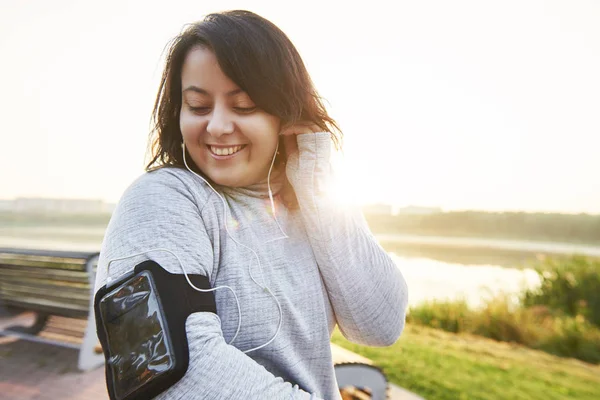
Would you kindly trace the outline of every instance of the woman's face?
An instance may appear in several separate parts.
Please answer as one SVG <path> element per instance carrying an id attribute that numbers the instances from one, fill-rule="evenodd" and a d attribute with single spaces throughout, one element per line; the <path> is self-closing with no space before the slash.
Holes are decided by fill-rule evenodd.
<path id="1" fill-rule="evenodd" d="M 180 115 L 180 126 L 185 146 L 197 167 L 210 179 L 220 185 L 232 187 L 245 187 L 265 180 L 275 152 L 279 136 L 280 119 L 257 108 L 250 97 L 223 73 L 213 52 L 203 47 L 194 47 L 187 55 L 182 68 L 182 105 Z"/>

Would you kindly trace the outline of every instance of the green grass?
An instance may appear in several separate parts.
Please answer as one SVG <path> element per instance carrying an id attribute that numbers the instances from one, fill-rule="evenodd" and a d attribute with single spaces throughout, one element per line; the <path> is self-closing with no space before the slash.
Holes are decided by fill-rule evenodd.
<path id="1" fill-rule="evenodd" d="M 600 367 L 572 359 L 560 358 L 543 352 L 512 344 L 500 342 L 467 334 L 454 334 L 431 328 L 408 324 L 398 342 L 388 348 L 378 348 L 356 345 L 345 340 L 339 331 L 334 332 L 332 342 L 368 358 L 383 369 L 391 382 L 414 392 L 429 400 L 479 399 L 483 400 L 502 399 L 521 400 L 542 399 L 546 400 L 563 399 L 598 399 L 600 392 Z"/>

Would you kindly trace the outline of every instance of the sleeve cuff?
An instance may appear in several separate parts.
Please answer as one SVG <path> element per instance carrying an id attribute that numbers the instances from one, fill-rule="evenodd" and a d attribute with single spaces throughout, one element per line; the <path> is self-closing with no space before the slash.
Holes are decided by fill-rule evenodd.
<path id="1" fill-rule="evenodd" d="M 331 134 L 328 132 L 319 132 L 315 133 L 310 133 L 297 135 L 298 150 L 303 155 L 311 155 L 320 162 L 322 161 L 329 162 L 331 153 Z"/>

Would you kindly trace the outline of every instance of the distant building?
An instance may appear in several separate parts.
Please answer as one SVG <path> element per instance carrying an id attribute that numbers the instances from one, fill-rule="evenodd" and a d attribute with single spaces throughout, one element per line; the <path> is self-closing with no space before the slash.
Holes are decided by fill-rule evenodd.
<path id="1" fill-rule="evenodd" d="M 443 212 L 441 208 L 437 207 L 429 207 L 409 206 L 401 207 L 396 210 L 395 214 L 424 215 L 439 213 Z"/>
<path id="2" fill-rule="evenodd" d="M 392 215 L 392 206 L 388 204 L 372 204 L 368 205 L 364 205 L 362 208 L 363 214 L 378 215 Z"/>

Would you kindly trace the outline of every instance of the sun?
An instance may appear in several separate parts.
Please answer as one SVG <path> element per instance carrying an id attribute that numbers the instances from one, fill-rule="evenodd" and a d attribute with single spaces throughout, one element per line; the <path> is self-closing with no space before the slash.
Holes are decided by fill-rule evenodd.
<path id="1" fill-rule="evenodd" d="M 353 168 L 346 163 L 336 162 L 332 162 L 333 172 L 331 179 L 326 183 L 325 193 L 326 197 L 337 205 L 348 208 L 359 207 L 366 204 L 370 201 L 369 196 L 373 193 L 369 193 L 364 189 L 365 185 L 360 182 L 364 179 L 364 171 L 361 171 L 357 168 Z"/>

